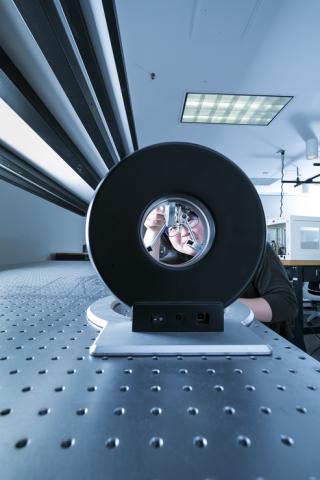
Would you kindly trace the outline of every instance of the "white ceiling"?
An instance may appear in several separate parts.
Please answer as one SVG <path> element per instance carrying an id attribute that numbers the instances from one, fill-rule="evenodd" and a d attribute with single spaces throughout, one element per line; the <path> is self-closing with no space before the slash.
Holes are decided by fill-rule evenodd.
<path id="1" fill-rule="evenodd" d="M 313 162 L 305 159 L 305 140 L 312 136 L 320 136 L 320 0 L 117 0 L 116 4 L 139 146 L 168 141 L 188 141 L 208 146 L 224 154 L 236 163 L 251 177 L 265 177 L 280 178 L 280 156 L 276 153 L 279 148 L 287 149 L 285 179 L 295 179 L 297 165 L 303 178 L 320 173 L 320 168 L 312 166 Z M 200 92 L 275 95 L 293 95 L 293 99 L 269 126 L 182 124 L 180 120 L 186 92 Z M 274 193 L 280 191 L 280 181 L 268 186 L 257 187 L 260 193 Z M 286 186 L 285 191 L 299 191 L 291 186 Z"/>

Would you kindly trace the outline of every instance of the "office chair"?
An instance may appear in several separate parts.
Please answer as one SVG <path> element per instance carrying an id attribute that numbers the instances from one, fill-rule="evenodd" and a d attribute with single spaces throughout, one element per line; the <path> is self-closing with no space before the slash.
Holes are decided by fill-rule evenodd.
<path id="1" fill-rule="evenodd" d="M 306 283 L 304 286 L 304 293 L 303 297 L 304 299 L 305 309 L 311 308 L 311 313 L 307 314 L 306 319 L 306 323 L 309 324 L 314 320 L 320 317 L 320 281 L 311 281 Z M 307 303 L 309 306 L 308 308 Z"/>

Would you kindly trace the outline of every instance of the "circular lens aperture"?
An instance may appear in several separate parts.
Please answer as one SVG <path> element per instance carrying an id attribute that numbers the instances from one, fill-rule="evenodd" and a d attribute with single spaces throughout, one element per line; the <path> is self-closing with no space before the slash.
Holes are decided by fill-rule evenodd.
<path id="1" fill-rule="evenodd" d="M 163 198 L 151 204 L 144 214 L 140 228 L 142 242 L 149 255 L 155 260 L 162 264 L 174 267 L 178 267 L 187 263 L 193 263 L 205 255 L 211 246 L 213 241 L 215 232 L 214 223 L 211 215 L 207 208 L 198 201 L 188 198 L 182 197 L 178 196 Z"/>

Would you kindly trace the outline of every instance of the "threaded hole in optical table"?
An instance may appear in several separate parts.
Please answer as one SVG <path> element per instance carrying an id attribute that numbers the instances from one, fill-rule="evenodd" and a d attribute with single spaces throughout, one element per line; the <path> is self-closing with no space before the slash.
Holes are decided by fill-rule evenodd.
<path id="1" fill-rule="evenodd" d="M 155 416 L 158 416 L 162 414 L 162 409 L 159 407 L 153 407 L 152 409 L 151 407 L 150 413 Z"/>
<path id="2" fill-rule="evenodd" d="M 225 406 L 224 408 L 224 412 L 228 415 L 234 415 L 236 411 L 235 410 L 234 408 L 229 406 Z"/>
<path id="3" fill-rule="evenodd" d="M 277 385 L 277 389 L 281 391 L 285 391 L 286 389 L 286 387 L 282 385 Z"/>
<path id="4" fill-rule="evenodd" d="M 57 386 L 59 387 L 55 387 L 54 391 L 57 392 L 61 392 L 65 390 L 65 386 Z"/>
<path id="5" fill-rule="evenodd" d="M 288 446 L 292 446 L 294 444 L 294 440 L 290 437 L 285 435 L 281 435 L 281 441 L 284 445 Z"/>
<path id="6" fill-rule="evenodd" d="M 4 409 L 0 411 L 0 416 L 5 416 L 11 413 L 12 410 L 9 408 L 5 409 Z"/>
<path id="7" fill-rule="evenodd" d="M 187 374 L 188 372 L 188 370 L 186 369 L 179 369 L 179 373 L 183 375 Z"/>
<path id="8" fill-rule="evenodd" d="M 21 449 L 27 446 L 30 442 L 28 438 L 24 438 L 16 442 L 15 447 L 17 449 Z"/>
<path id="9" fill-rule="evenodd" d="M 149 442 L 150 446 L 156 449 L 161 448 L 163 446 L 164 442 L 162 438 L 158 437 L 152 437 Z"/>
<path id="10" fill-rule="evenodd" d="M 250 438 L 242 435 L 239 435 L 237 438 L 238 444 L 244 447 L 249 447 L 251 446 L 251 442 Z"/>
<path id="11" fill-rule="evenodd" d="M 186 385 L 184 386 L 183 387 L 183 391 L 187 391 L 188 392 L 192 391 L 192 389 L 193 389 L 191 385 Z"/>
<path id="12" fill-rule="evenodd" d="M 120 416 L 121 416 L 125 414 L 125 409 L 121 407 L 116 407 L 118 408 L 115 408 L 113 412 L 115 414 L 113 415 Z"/>
<path id="13" fill-rule="evenodd" d="M 60 443 L 61 448 L 66 449 L 67 449 L 73 446 L 75 442 L 75 439 L 71 438 L 64 440 Z"/>
<path id="14" fill-rule="evenodd" d="M 195 407 L 189 407 L 187 410 L 188 414 L 194 416 L 199 414 L 199 409 Z"/>
<path id="15" fill-rule="evenodd" d="M 251 385 L 246 385 L 245 388 L 247 391 L 255 391 L 255 386 Z"/>
<path id="16" fill-rule="evenodd" d="M 153 385 L 151 388 L 152 391 L 157 392 L 161 391 L 161 387 L 158 385 Z"/>
<path id="17" fill-rule="evenodd" d="M 307 413 L 307 408 L 299 406 L 296 407 L 297 412 L 304 414 Z"/>
<path id="18" fill-rule="evenodd" d="M 193 444 L 199 448 L 203 448 L 207 446 L 208 443 L 206 438 L 205 437 L 197 436 L 193 438 Z"/>
<path id="19" fill-rule="evenodd" d="M 236 373 L 239 374 L 243 374 L 243 370 L 238 368 L 237 368 L 233 370 L 235 374 Z"/>
<path id="20" fill-rule="evenodd" d="M 32 386 L 25 386 L 27 387 L 23 387 L 21 391 L 24 393 L 28 392 L 32 390 Z"/>
<path id="21" fill-rule="evenodd" d="M 78 409 L 76 412 L 77 415 L 80 416 L 86 415 L 88 413 L 88 409 L 86 408 L 80 408 L 82 409 Z"/>
<path id="22" fill-rule="evenodd" d="M 267 415 L 271 414 L 272 412 L 270 408 L 268 407 L 263 406 L 261 407 L 260 408 L 261 413 L 263 413 Z"/>
<path id="23" fill-rule="evenodd" d="M 44 416 L 48 414 L 50 411 L 50 409 L 48 408 L 42 408 L 44 409 L 40 409 L 38 412 L 39 417 L 40 416 Z"/>
<path id="24" fill-rule="evenodd" d="M 118 447 L 120 443 L 119 439 L 117 438 L 108 438 L 105 443 L 105 446 L 110 449 L 113 449 Z"/>
<path id="25" fill-rule="evenodd" d="M 219 391 L 220 392 L 224 391 L 224 387 L 221 385 L 216 385 L 213 387 L 215 391 Z"/>

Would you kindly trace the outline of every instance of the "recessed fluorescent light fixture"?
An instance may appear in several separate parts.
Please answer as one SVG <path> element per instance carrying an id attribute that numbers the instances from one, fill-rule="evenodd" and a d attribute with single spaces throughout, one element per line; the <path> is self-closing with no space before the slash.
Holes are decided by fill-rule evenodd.
<path id="1" fill-rule="evenodd" d="M 222 124 L 245 125 L 258 125 L 267 126 L 289 102 L 294 97 L 290 96 L 237 95 L 229 94 L 207 93 L 187 93 L 184 106 L 181 123 L 205 123 Z"/>

